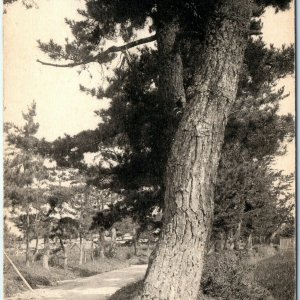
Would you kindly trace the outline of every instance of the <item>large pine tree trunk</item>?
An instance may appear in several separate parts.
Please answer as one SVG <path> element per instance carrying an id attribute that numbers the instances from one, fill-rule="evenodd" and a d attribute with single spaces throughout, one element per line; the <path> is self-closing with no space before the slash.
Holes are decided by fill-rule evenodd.
<path id="1" fill-rule="evenodd" d="M 209 24 L 206 38 L 196 67 L 195 80 L 189 92 L 189 102 L 186 107 L 177 131 L 168 161 L 165 183 L 165 203 L 164 224 L 159 242 L 155 250 L 153 261 L 149 265 L 144 284 L 142 299 L 192 300 L 197 299 L 203 267 L 203 258 L 211 228 L 213 213 L 213 194 L 217 171 L 227 118 L 236 95 L 239 71 L 242 64 L 247 32 L 250 19 L 250 1 L 242 0 L 238 1 L 224 0 L 216 10 L 219 18 L 212 18 Z"/>
<path id="2" fill-rule="evenodd" d="M 161 12 L 161 16 L 158 18 L 162 20 L 157 26 L 157 39 L 159 58 L 160 69 L 159 82 L 159 93 L 162 100 L 161 105 L 165 119 L 164 128 L 161 128 L 160 139 L 164 141 L 161 144 L 161 151 L 167 155 L 170 150 L 170 146 L 176 130 L 178 119 L 177 113 L 179 113 L 178 109 L 182 110 L 186 103 L 186 97 L 183 82 L 183 64 L 180 52 L 180 47 L 177 35 L 179 34 L 180 28 L 179 22 L 177 17 L 171 18 L 165 18 L 166 12 Z"/>

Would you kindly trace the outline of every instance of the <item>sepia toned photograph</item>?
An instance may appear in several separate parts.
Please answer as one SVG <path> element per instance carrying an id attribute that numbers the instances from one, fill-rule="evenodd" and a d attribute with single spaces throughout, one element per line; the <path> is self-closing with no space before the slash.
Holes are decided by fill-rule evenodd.
<path id="1" fill-rule="evenodd" d="M 296 165 L 295 24 L 295 0 L 3 0 L 3 238 L 3 299 L 20 300 L 296 300 Z"/>

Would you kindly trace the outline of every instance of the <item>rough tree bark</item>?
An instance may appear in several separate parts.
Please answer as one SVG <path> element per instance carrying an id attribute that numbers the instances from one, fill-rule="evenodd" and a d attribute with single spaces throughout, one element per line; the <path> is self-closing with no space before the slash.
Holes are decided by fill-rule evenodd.
<path id="1" fill-rule="evenodd" d="M 167 166 L 165 182 L 165 202 L 164 223 L 160 239 L 148 268 L 143 288 L 142 299 L 197 300 L 203 266 L 203 258 L 206 246 L 206 242 L 210 232 L 213 213 L 213 192 L 227 118 L 236 95 L 239 71 L 242 64 L 251 11 L 250 0 L 225 0 L 221 1 L 209 23 L 205 40 L 196 67 L 193 83 L 189 92 L 189 102 L 186 106 L 173 143 Z"/>

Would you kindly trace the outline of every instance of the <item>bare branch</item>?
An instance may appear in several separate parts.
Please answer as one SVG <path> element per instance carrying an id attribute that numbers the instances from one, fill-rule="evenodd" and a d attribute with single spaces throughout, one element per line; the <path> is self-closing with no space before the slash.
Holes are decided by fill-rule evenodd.
<path id="1" fill-rule="evenodd" d="M 36 60 L 43 65 L 58 67 L 75 67 L 80 65 L 87 64 L 93 62 L 97 62 L 100 64 L 110 61 L 113 57 L 112 58 L 111 54 L 119 52 L 128 50 L 129 49 L 143 44 L 151 42 L 156 40 L 156 35 L 154 35 L 149 37 L 140 39 L 126 44 L 121 46 L 113 46 L 98 54 L 85 60 L 79 62 L 75 62 L 64 64 L 57 64 L 44 62 L 40 60 Z"/>

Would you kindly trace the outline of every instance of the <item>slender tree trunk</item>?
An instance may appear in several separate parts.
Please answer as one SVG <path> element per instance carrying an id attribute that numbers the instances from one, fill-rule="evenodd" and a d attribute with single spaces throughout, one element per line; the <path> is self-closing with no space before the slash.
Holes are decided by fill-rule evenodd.
<path id="1" fill-rule="evenodd" d="M 216 252 L 220 252 L 224 250 L 225 242 L 224 236 L 224 232 L 222 232 L 218 234 L 218 237 L 215 243 L 215 250 Z"/>
<path id="2" fill-rule="evenodd" d="M 111 233 L 111 248 L 110 250 L 112 254 L 115 253 L 116 249 L 116 229 L 114 228 L 112 228 Z"/>
<path id="3" fill-rule="evenodd" d="M 94 247 L 93 234 L 91 234 L 91 249 L 90 247 L 91 251 L 91 261 L 94 262 Z"/>
<path id="4" fill-rule="evenodd" d="M 12 246 L 12 238 L 9 238 L 9 256 L 12 256 L 11 250 Z"/>
<path id="5" fill-rule="evenodd" d="M 29 213 L 29 209 L 27 209 L 27 216 L 26 214 L 27 220 L 26 237 L 26 262 L 25 260 L 26 266 L 29 266 L 30 264 L 30 260 L 29 262 L 30 257 L 30 253 L 29 242 L 30 244 L 29 237 L 30 222 Z"/>
<path id="6" fill-rule="evenodd" d="M 207 36 L 196 67 L 194 82 L 189 91 L 189 102 L 185 109 L 173 143 L 167 166 L 165 185 L 165 200 L 164 225 L 161 233 L 161 237 L 154 252 L 154 259 L 149 265 L 144 283 L 142 299 L 192 300 L 197 299 L 203 267 L 203 258 L 206 247 L 206 243 L 210 233 L 213 214 L 213 193 L 214 187 L 227 118 L 235 98 L 237 90 L 238 77 L 246 44 L 246 35 L 250 19 L 250 1 L 243 0 L 237 1 L 225 0 L 220 2 L 219 6 L 216 10 L 217 18 L 212 18 L 207 29 Z"/>
<path id="7" fill-rule="evenodd" d="M 38 254 L 38 243 L 39 241 L 38 234 L 36 231 L 35 238 L 36 236 L 36 241 L 34 253 L 32 257 L 32 262 L 33 264 L 36 260 L 36 258 Z"/>
<path id="8" fill-rule="evenodd" d="M 100 260 L 104 258 L 105 258 L 105 256 L 104 251 L 105 253 L 104 244 L 104 230 L 102 229 L 100 230 L 99 231 L 99 258 Z"/>
<path id="9" fill-rule="evenodd" d="M 39 240 L 38 235 L 39 216 L 38 212 L 36 211 L 35 216 L 34 225 L 34 231 L 36 239 L 36 243 L 34 252 L 32 258 L 32 262 L 33 264 L 36 260 L 36 259 L 38 252 L 38 244 Z M 37 210 L 38 206 L 38 202 L 39 198 L 37 196 L 36 199 L 36 210 Z"/>
<path id="10" fill-rule="evenodd" d="M 83 244 L 83 240 L 82 235 L 83 234 L 79 233 L 79 242 L 80 254 L 79 261 L 79 265 L 82 265 L 83 261 L 83 251 L 84 253 Z"/>
<path id="11" fill-rule="evenodd" d="M 225 233 L 225 238 L 224 249 L 227 250 L 231 250 L 232 248 L 231 249 L 232 243 L 232 234 L 231 230 L 227 231 Z"/>
<path id="12" fill-rule="evenodd" d="M 242 222 L 241 220 L 238 224 L 234 237 L 234 250 L 240 250 L 240 244 L 241 228 Z"/>
<path id="13" fill-rule="evenodd" d="M 63 266 L 64 264 L 64 269 L 67 269 L 68 265 L 68 254 L 66 248 L 64 248 L 64 262 Z"/>
<path id="14" fill-rule="evenodd" d="M 275 228 L 277 229 L 274 229 L 272 233 L 267 236 L 266 240 L 268 244 L 272 244 L 273 243 L 276 236 L 280 232 L 282 224 L 282 222 L 280 225 Z"/>
<path id="15" fill-rule="evenodd" d="M 49 263 L 48 265 L 49 260 L 50 250 L 49 238 L 50 237 L 46 236 L 44 238 L 44 246 L 43 263 L 43 268 L 47 269 L 48 271 L 49 267 Z"/>
<path id="16" fill-rule="evenodd" d="M 137 248 L 138 250 L 138 242 L 139 234 L 138 229 L 134 228 L 133 231 L 133 241 L 134 251 L 134 255 L 137 255 L 138 253 Z"/>
<path id="17" fill-rule="evenodd" d="M 246 246 L 245 246 L 247 250 L 247 251 L 251 251 L 252 249 L 252 244 L 253 246 L 252 239 L 252 234 L 250 233 L 247 239 Z"/>
<path id="18" fill-rule="evenodd" d="M 17 248 L 15 237 L 13 239 L 13 255 L 16 256 Z"/>
<path id="19" fill-rule="evenodd" d="M 62 251 L 63 251 L 63 255 L 64 261 L 63 263 L 64 269 L 67 269 L 68 265 L 68 255 L 67 250 L 64 244 L 62 239 L 60 239 L 60 243 Z"/>
<path id="20" fill-rule="evenodd" d="M 87 257 L 86 248 L 84 251 L 84 263 L 88 262 L 87 261 Z"/>

